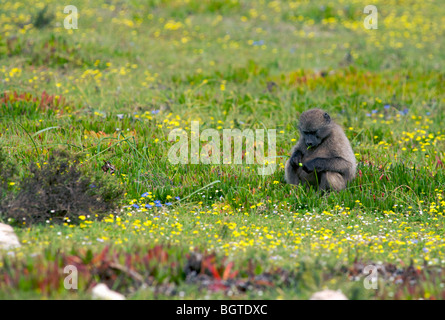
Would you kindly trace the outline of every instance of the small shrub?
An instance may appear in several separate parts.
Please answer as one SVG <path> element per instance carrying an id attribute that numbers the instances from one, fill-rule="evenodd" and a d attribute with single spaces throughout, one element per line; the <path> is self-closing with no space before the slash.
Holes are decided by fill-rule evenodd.
<path id="1" fill-rule="evenodd" d="M 79 161 L 66 153 L 58 151 L 42 164 L 31 163 L 29 167 L 29 173 L 18 185 L 18 192 L 14 194 L 9 194 L 0 206 L 0 217 L 16 225 L 29 225 L 35 223 L 44 223 L 49 220 L 53 223 L 59 224 L 68 221 L 75 224 L 80 222 L 79 216 L 90 216 L 90 219 L 101 218 L 117 207 L 122 191 L 116 183 L 113 176 L 105 175 L 101 172 L 97 174 L 92 174 L 80 169 Z"/>
<path id="2" fill-rule="evenodd" d="M 51 24 L 55 17 L 53 14 L 47 12 L 48 6 L 45 6 L 44 8 L 40 10 L 34 18 L 33 20 L 33 24 L 37 29 L 41 29 Z"/>

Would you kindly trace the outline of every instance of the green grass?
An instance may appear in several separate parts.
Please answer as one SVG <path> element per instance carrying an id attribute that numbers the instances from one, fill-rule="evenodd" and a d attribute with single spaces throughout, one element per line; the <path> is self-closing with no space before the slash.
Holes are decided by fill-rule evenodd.
<path id="1" fill-rule="evenodd" d="M 115 181 L 126 189 L 122 208 L 101 222 L 87 216 L 81 224 L 24 225 L 14 228 L 23 246 L 14 251 L 17 262 L 26 261 L 45 270 L 51 265 L 57 251 L 69 255 L 88 248 L 96 255 L 107 246 L 117 253 L 136 254 L 140 248 L 169 247 L 179 266 L 188 262 L 184 255 L 195 250 L 216 254 L 218 265 L 233 262 L 239 280 L 248 277 L 249 262 L 262 273 L 294 272 L 285 285 L 275 278 L 270 286 L 235 293 L 200 287 L 167 265 L 146 291 L 116 284 L 116 288 L 134 299 L 264 298 L 305 299 L 321 288 L 340 289 L 351 299 L 444 299 L 443 278 L 427 277 L 410 289 L 407 279 L 401 284 L 388 277 L 381 277 L 378 290 L 365 290 L 363 273 L 356 282 L 345 272 L 357 262 L 390 264 L 403 269 L 411 264 L 422 273 L 434 266 L 444 268 L 445 159 L 445 103 L 443 6 L 431 0 L 417 5 L 415 1 L 374 2 L 379 10 L 379 30 L 365 30 L 362 4 L 355 2 L 325 1 L 314 3 L 222 0 L 214 1 L 72 1 L 80 13 L 77 31 L 63 29 L 63 7 L 55 1 L 5 1 L 0 11 L 0 145 L 19 171 L 13 181 L 8 181 L 8 192 L 17 193 L 20 180 L 27 175 L 30 162 L 44 163 L 55 149 L 66 149 L 80 158 L 83 169 L 98 173 L 106 160 L 116 166 Z M 300 112 L 315 107 L 324 108 L 344 128 L 358 160 L 357 177 L 344 191 L 323 196 L 315 191 L 284 184 L 284 164 L 298 137 L 296 125 Z M 249 129 L 277 129 L 277 170 L 270 176 L 257 175 L 258 165 L 170 164 L 167 155 L 174 142 L 168 141 L 168 134 L 175 128 L 184 128 L 190 137 L 191 121 L 199 120 L 201 129 Z M 75 293 L 60 288 L 47 293 L 32 274 L 8 289 L 0 286 L 0 296 L 23 299 L 47 296 L 54 298 L 89 298 L 87 283 Z M 47 26 L 31 25 L 46 4 L 54 17 Z M 5 257 L 0 264 L 0 278 L 7 273 Z M 139 269 L 149 279 L 151 269 Z M 169 283 L 175 287 L 174 293 L 166 289 Z"/>

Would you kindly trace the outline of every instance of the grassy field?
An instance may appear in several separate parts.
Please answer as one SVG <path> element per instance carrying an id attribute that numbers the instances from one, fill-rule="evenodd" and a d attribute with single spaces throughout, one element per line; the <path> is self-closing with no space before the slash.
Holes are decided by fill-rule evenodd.
<path id="1" fill-rule="evenodd" d="M 18 249 L 0 252 L 0 298 L 25 298 L 88 299 L 94 283 L 105 282 L 109 287 L 133 299 L 306 299 L 320 289 L 339 289 L 350 299 L 445 299 L 445 164 L 445 7 L 438 1 L 373 1 L 378 9 L 378 30 L 364 29 L 366 1 L 339 1 L 148 0 L 70 1 L 79 10 L 78 29 L 64 29 L 65 9 L 59 1 L 1 0 L 0 13 L 0 170 L 0 221 L 13 225 L 22 245 Z M 298 138 L 296 124 L 300 113 L 314 107 L 324 108 L 345 129 L 358 161 L 357 177 L 344 192 L 325 194 L 283 183 L 284 164 Z M 172 129 L 183 128 L 190 135 L 191 121 L 199 121 L 200 130 L 247 129 L 276 129 L 276 169 L 272 175 L 258 176 L 259 164 L 171 164 L 167 153 L 175 142 L 167 138 Z M 60 209 L 63 195 L 58 196 L 53 182 L 71 178 L 55 169 L 51 155 L 68 154 L 69 163 L 93 184 L 109 187 L 101 197 L 111 203 L 107 212 L 81 205 Z M 64 266 L 74 265 L 79 269 L 78 290 L 64 288 Z M 378 266 L 378 289 L 365 289 L 367 264 Z M 101 169 L 106 160 L 114 167 Z"/>

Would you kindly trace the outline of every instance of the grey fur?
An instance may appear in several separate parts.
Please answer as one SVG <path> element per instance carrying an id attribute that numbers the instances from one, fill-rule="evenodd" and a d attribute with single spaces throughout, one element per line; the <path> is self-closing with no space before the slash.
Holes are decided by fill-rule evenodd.
<path id="1" fill-rule="evenodd" d="M 348 182 L 355 178 L 356 168 L 356 161 L 355 156 L 349 141 L 340 126 L 334 122 L 326 112 L 320 109 L 311 109 L 301 114 L 299 124 L 300 138 L 296 145 L 291 149 L 291 158 L 286 162 L 285 171 L 285 179 L 287 183 L 297 185 L 301 183 L 318 187 L 322 190 L 341 190 L 346 188 Z"/>

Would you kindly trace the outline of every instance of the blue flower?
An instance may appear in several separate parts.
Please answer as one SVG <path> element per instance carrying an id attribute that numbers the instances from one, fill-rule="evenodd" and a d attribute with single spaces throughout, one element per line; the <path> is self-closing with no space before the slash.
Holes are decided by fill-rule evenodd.
<path id="1" fill-rule="evenodd" d="M 135 204 L 133 204 L 132 207 L 138 209 L 139 209 L 139 205 Z"/>
<path id="2" fill-rule="evenodd" d="M 178 196 L 174 198 L 179 201 L 180 199 L 180 197 Z"/>
<path id="3" fill-rule="evenodd" d="M 253 44 L 255 46 L 259 46 L 264 44 L 264 40 L 260 40 L 258 41 L 254 41 Z"/>
<path id="4" fill-rule="evenodd" d="M 403 108 L 405 109 L 399 112 L 401 115 L 405 115 L 408 114 L 409 110 L 408 108 Z"/>
<path id="5" fill-rule="evenodd" d="M 378 110 L 372 110 L 372 114 L 374 114 L 378 112 Z"/>
<path id="6" fill-rule="evenodd" d="M 161 201 L 159 200 L 155 200 L 154 203 L 157 204 L 161 204 Z"/>
<path id="7" fill-rule="evenodd" d="M 165 203 L 166 206 L 171 206 L 173 204 L 170 202 Z"/>
<path id="8" fill-rule="evenodd" d="M 390 107 L 390 105 L 388 104 L 384 106 L 385 109 L 389 109 Z"/>
<path id="9" fill-rule="evenodd" d="M 94 184 L 90 184 L 90 186 L 88 187 L 92 188 L 96 188 L 96 185 Z"/>
<path id="10" fill-rule="evenodd" d="M 150 112 L 153 114 L 157 114 L 161 111 L 159 110 L 154 110 Z"/>
<path id="11" fill-rule="evenodd" d="M 422 249 L 424 253 L 426 253 L 430 251 L 426 248 L 424 248 Z"/>
<path id="12" fill-rule="evenodd" d="M 150 194 L 147 192 L 146 192 L 142 194 L 141 197 L 146 197 Z"/>
<path id="13" fill-rule="evenodd" d="M 150 209 L 152 208 L 152 206 L 148 204 L 147 205 L 146 203 L 145 208 Z"/>

